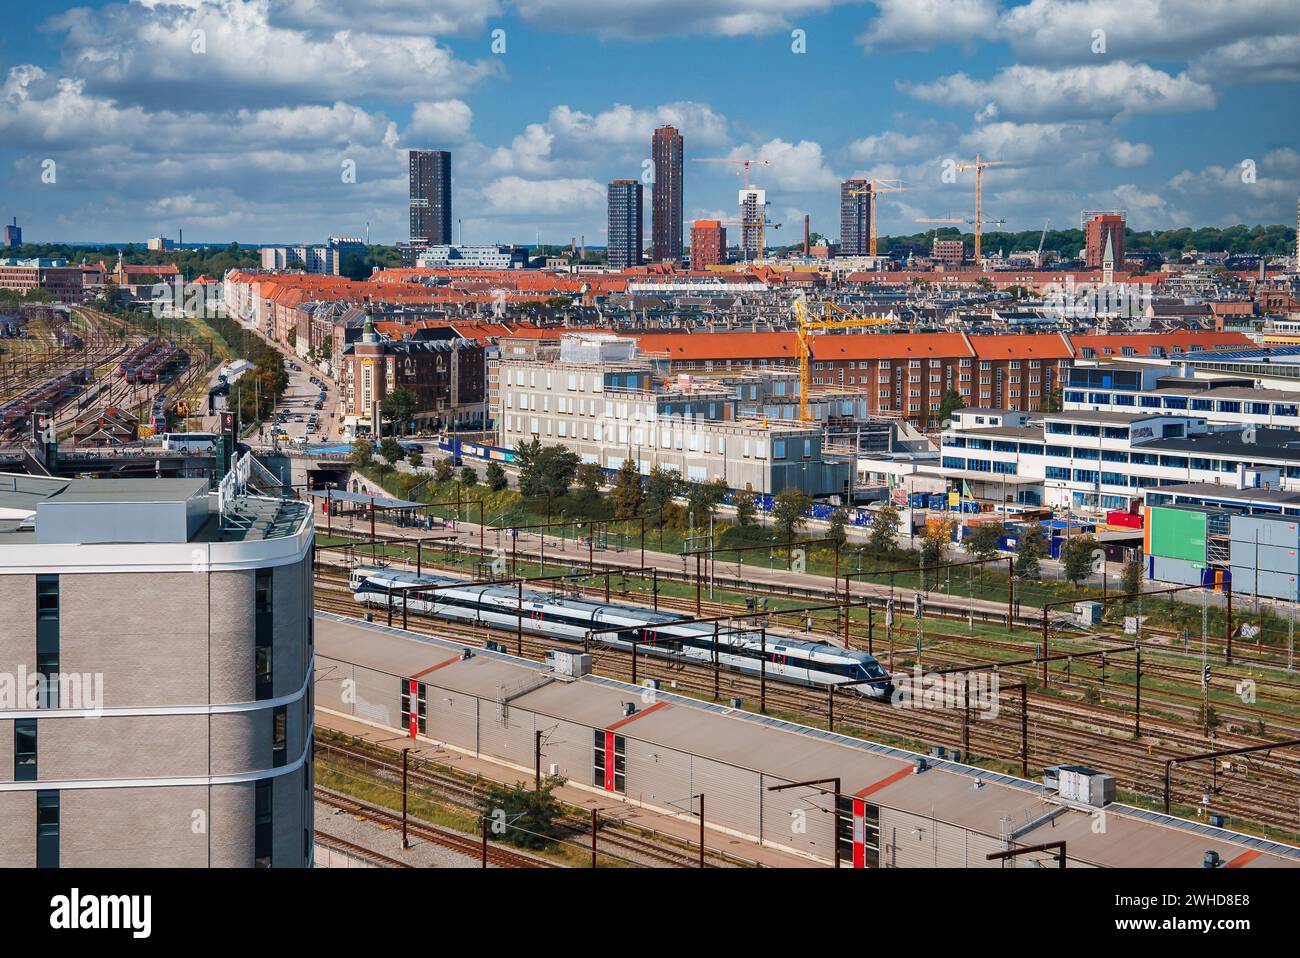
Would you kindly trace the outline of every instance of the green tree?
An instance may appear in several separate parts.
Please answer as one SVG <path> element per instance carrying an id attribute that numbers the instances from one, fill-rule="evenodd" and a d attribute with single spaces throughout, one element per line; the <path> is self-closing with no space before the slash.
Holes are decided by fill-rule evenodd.
<path id="1" fill-rule="evenodd" d="M 941 404 L 938 416 L 940 422 L 950 419 L 954 412 L 966 406 L 966 402 L 957 390 L 949 388 L 942 398 Z"/>
<path id="2" fill-rule="evenodd" d="M 876 512 L 871 524 L 868 540 L 869 550 L 878 556 L 888 555 L 897 549 L 897 535 L 901 521 L 900 510 L 891 502 L 885 502 Z"/>
<path id="3" fill-rule="evenodd" d="M 512 786 L 494 785 L 485 797 L 482 812 L 491 827 L 493 822 L 502 821 L 507 825 L 499 840 L 524 848 L 539 849 L 548 846 L 562 832 L 556 820 L 563 817 L 563 807 L 553 793 L 565 781 L 558 777 L 547 777 L 538 788 L 529 788 L 520 782 Z"/>
<path id="4" fill-rule="evenodd" d="M 1080 535 L 1071 538 L 1063 551 L 1062 556 L 1065 577 L 1076 586 L 1088 578 L 1092 571 L 1093 553 L 1098 547 L 1097 539 L 1090 535 Z"/>
<path id="5" fill-rule="evenodd" d="M 383 439 L 380 445 L 380 453 L 389 464 L 395 464 L 405 458 L 406 454 L 404 448 L 393 437 L 388 437 Z"/>
<path id="6" fill-rule="evenodd" d="M 416 394 L 410 389 L 403 387 L 399 387 L 386 395 L 380 404 L 380 412 L 387 419 L 393 423 L 395 432 L 401 434 L 408 432 L 411 420 L 417 410 L 418 402 Z"/>
<path id="7" fill-rule="evenodd" d="M 747 491 L 736 492 L 734 499 L 734 503 L 738 525 L 743 528 L 753 524 L 756 517 L 757 509 L 755 496 Z"/>
<path id="8" fill-rule="evenodd" d="M 616 475 L 613 487 L 610 495 L 615 517 L 622 518 L 630 518 L 639 514 L 644 498 L 644 494 L 641 475 L 635 462 L 629 458 L 623 461 Z"/>
<path id="9" fill-rule="evenodd" d="M 351 452 L 351 458 L 354 465 L 359 466 L 365 466 L 370 464 L 373 460 L 373 446 L 371 442 L 363 438 L 359 438 L 353 442 Z"/>
<path id="10" fill-rule="evenodd" d="M 575 474 L 575 481 L 579 488 L 587 497 L 592 498 L 598 496 L 604 477 L 603 471 L 597 463 L 580 463 Z"/>
<path id="11" fill-rule="evenodd" d="M 460 481 L 462 485 L 468 488 L 477 485 L 478 481 L 478 476 L 477 472 L 472 466 L 464 465 L 461 470 L 460 475 Z"/>
<path id="12" fill-rule="evenodd" d="M 1124 593 L 1136 593 L 1141 591 L 1145 564 L 1140 553 L 1135 553 L 1123 566 L 1121 581 L 1121 587 Z"/>
<path id="13" fill-rule="evenodd" d="M 1040 574 L 1040 560 L 1047 552 L 1046 535 L 1040 523 L 1033 523 L 1022 528 L 1018 538 L 1013 569 L 1016 576 L 1022 579 L 1037 579 Z"/>
<path id="14" fill-rule="evenodd" d="M 412 467 L 418 468 L 422 466 L 423 462 L 423 455 L 419 450 L 413 449 L 407 454 L 407 460 Z"/>
<path id="15" fill-rule="evenodd" d="M 842 549 L 847 539 L 846 527 L 848 520 L 848 514 L 843 508 L 834 510 L 830 518 L 826 538 L 830 539 L 835 546 Z"/>
<path id="16" fill-rule="evenodd" d="M 436 461 L 434 465 L 434 474 L 435 482 L 441 484 L 449 481 L 453 478 L 454 472 L 454 466 L 450 458 L 441 458 Z"/>
<path id="17" fill-rule="evenodd" d="M 681 480 L 676 472 L 656 465 L 651 470 L 646 479 L 642 510 L 647 517 L 655 517 L 661 528 L 666 517 L 667 507 L 671 505 L 681 486 Z"/>
<path id="18" fill-rule="evenodd" d="M 1045 399 L 1042 409 L 1043 412 L 1060 412 L 1062 409 L 1062 390 L 1060 386 L 1052 388 Z"/>
<path id="19" fill-rule="evenodd" d="M 796 487 L 788 487 L 776 495 L 773 506 L 773 520 L 776 527 L 782 533 L 782 537 L 788 540 L 793 538 L 796 533 L 806 522 L 806 514 L 812 507 L 812 497 Z"/>
<path id="20" fill-rule="evenodd" d="M 727 488 L 722 480 L 716 479 L 709 482 L 690 482 L 687 488 L 687 509 L 695 525 L 700 528 L 705 528 L 725 496 Z"/>
<path id="21" fill-rule="evenodd" d="M 1000 541 L 1005 532 L 1004 526 L 998 522 L 986 522 L 975 525 L 968 536 L 963 540 L 963 544 L 968 554 L 975 559 L 990 560 L 1001 554 Z M 980 567 L 981 582 L 985 577 L 987 563 Z"/>
<path id="22" fill-rule="evenodd" d="M 489 489 L 493 492 L 500 492 L 504 490 L 508 487 L 508 478 L 504 468 L 498 463 L 493 461 L 488 464 L 486 471 L 486 481 Z"/>
<path id="23" fill-rule="evenodd" d="M 532 498 L 544 496 L 559 497 L 565 495 L 573 481 L 580 460 L 578 455 L 562 445 L 543 447 L 535 437 L 529 442 L 521 442 L 516 451 L 516 461 L 519 468 L 519 490 L 525 497 Z"/>

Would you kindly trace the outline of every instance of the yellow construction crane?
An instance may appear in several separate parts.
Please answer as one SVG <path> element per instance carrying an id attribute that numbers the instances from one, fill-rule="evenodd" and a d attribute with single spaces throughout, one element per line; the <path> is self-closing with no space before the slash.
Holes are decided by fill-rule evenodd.
<path id="1" fill-rule="evenodd" d="M 982 174 L 984 169 L 993 166 L 1008 165 L 1007 161 L 983 161 L 979 153 L 973 162 L 957 163 L 958 172 L 973 169 L 976 175 L 975 186 L 975 196 L 976 200 L 974 230 L 974 258 L 977 267 L 982 265 L 981 247 L 982 219 Z"/>
<path id="2" fill-rule="evenodd" d="M 799 361 L 800 386 L 799 401 L 800 422 L 816 421 L 809 409 L 810 373 L 812 354 L 812 332 L 819 329 L 849 328 L 888 325 L 898 322 L 895 316 L 860 317 L 828 301 L 821 303 L 821 319 L 801 298 L 794 302 Z M 833 313 L 840 315 L 834 318 Z"/>
<path id="3" fill-rule="evenodd" d="M 877 256 L 876 206 L 875 194 L 901 192 L 908 190 L 901 185 L 901 180 L 889 180 L 872 178 L 868 181 L 868 189 L 864 190 L 848 191 L 848 195 L 870 195 L 872 199 L 870 206 L 869 241 L 869 256 Z"/>

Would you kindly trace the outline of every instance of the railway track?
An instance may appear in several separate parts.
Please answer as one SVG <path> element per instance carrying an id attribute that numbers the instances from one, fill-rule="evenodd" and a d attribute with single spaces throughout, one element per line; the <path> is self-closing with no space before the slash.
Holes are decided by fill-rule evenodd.
<path id="1" fill-rule="evenodd" d="M 655 836 L 636 826 L 607 818 L 599 820 L 598 841 L 602 852 L 607 854 L 612 847 L 627 855 L 623 860 L 634 865 L 648 864 L 671 867 L 699 867 L 698 847 L 668 836 Z M 432 769 L 425 762 L 408 767 L 408 781 L 436 792 L 450 804 L 479 813 L 493 783 L 486 780 L 473 784 L 451 774 Z M 395 759 L 396 751 L 375 745 L 362 746 L 333 739 L 327 742 L 317 740 L 317 757 L 337 755 L 383 773 L 385 780 L 401 781 L 401 766 Z M 565 806 L 575 810 L 554 821 L 577 843 L 585 842 L 590 836 L 590 820 L 584 811 L 574 806 Z M 753 867 L 756 863 L 706 848 L 706 866 L 711 867 Z"/>
<path id="2" fill-rule="evenodd" d="M 401 815 L 390 810 L 317 785 L 314 794 L 316 800 L 339 810 L 390 828 L 401 828 Z M 480 859 L 482 855 L 482 841 L 455 831 L 407 817 L 407 833 L 474 859 Z M 487 849 L 488 864 L 503 868 L 546 868 L 559 867 L 550 862 L 495 846 L 489 842 Z"/>
<path id="3" fill-rule="evenodd" d="M 1153 703 L 1144 689 L 1143 740 L 1133 739 L 1133 712 L 1112 706 L 1097 705 L 1031 692 L 1028 761 L 1032 768 L 1072 762 L 1094 765 L 1114 774 L 1122 787 L 1155 802 L 1163 797 L 1164 761 L 1238 744 L 1267 744 L 1267 738 L 1222 736 L 1213 744 L 1196 730 L 1147 712 Z M 991 758 L 1018 771 L 1020 748 L 1018 699 L 1004 694 L 998 719 L 963 721 L 963 709 L 903 709 L 847 695 L 838 696 L 834 708 L 836 729 L 912 748 L 940 745 Z M 1255 827 L 1300 832 L 1300 796 L 1294 763 L 1281 752 L 1234 761 L 1232 773 L 1218 777 L 1213 809 Z M 711 699 L 715 687 L 712 667 L 639 655 L 637 680 L 655 678 L 677 692 Z M 767 711 L 822 724 L 828 713 L 826 692 L 783 684 L 770 675 L 765 688 Z M 515 651 L 519 647 L 517 634 L 440 622 L 409 616 L 410 631 L 441 636 L 478 646 L 492 639 Z M 1193 793 L 1199 797 L 1211 781 L 1210 770 L 1202 766 L 1176 766 L 1174 801 Z M 759 678 L 723 671 L 716 682 L 719 697 L 737 696 L 750 701 L 761 695 Z M 624 680 L 631 678 L 630 653 L 611 648 L 592 649 L 595 670 Z M 350 594 L 317 590 L 317 603 L 322 610 L 358 617 L 365 613 L 351 601 Z M 522 644 L 523 655 L 540 661 L 549 649 L 569 647 L 563 642 L 527 634 Z M 938 650 L 926 650 L 927 665 L 971 665 L 969 654 L 956 659 Z M 1037 666 L 1002 669 L 1003 682 L 1022 678 L 1018 673 L 1037 674 Z M 1105 691 L 1113 699 L 1115 678 Z"/>
<path id="4" fill-rule="evenodd" d="M 371 863 L 379 867 L 388 868 L 412 868 L 410 864 L 382 854 L 369 848 L 318 830 L 314 834 L 315 844 L 338 850 L 345 854 Z"/>

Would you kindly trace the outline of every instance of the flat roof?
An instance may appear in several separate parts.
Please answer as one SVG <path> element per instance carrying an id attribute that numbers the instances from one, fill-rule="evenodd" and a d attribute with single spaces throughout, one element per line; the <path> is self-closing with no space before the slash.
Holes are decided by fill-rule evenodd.
<path id="1" fill-rule="evenodd" d="M 136 479 L 70 479 L 62 489 L 46 497 L 64 502 L 99 503 L 134 503 L 183 502 L 207 493 L 209 485 L 207 479 L 193 478 L 140 478 Z"/>
<path id="2" fill-rule="evenodd" d="M 1107 830 L 1098 835 L 1091 812 L 1055 803 L 1053 791 L 1040 783 L 927 756 L 929 769 L 921 775 L 914 770 L 920 754 L 660 690 L 655 695 L 662 708 L 640 710 L 622 735 L 795 782 L 837 776 L 846 795 L 872 788 L 872 802 L 972 829 L 995 838 L 1005 833 L 1008 821 L 1026 824 L 1015 840 L 1028 845 L 1069 835 L 1070 859 L 1110 867 L 1165 866 L 1199 868 L 1208 849 L 1230 861 L 1252 850 L 1260 856 L 1240 861 L 1244 867 L 1300 866 L 1300 848 L 1115 803 L 1106 806 Z M 623 702 L 641 702 L 645 688 L 594 674 L 575 681 L 551 681 L 535 685 L 547 671 L 541 663 L 475 648 L 472 658 L 461 659 L 464 644 L 317 611 L 315 634 L 319 656 L 395 675 L 417 675 L 437 669 L 426 681 L 445 689 L 495 700 L 505 693 L 514 707 L 593 728 L 604 728 L 624 718 Z M 642 795 L 648 800 L 682 797 Z"/>
<path id="3" fill-rule="evenodd" d="M 1239 489 L 1231 485 L 1208 483 L 1188 483 L 1179 485 L 1154 487 L 1146 491 L 1175 495 L 1207 497 L 1228 500 L 1239 500 L 1245 502 L 1264 502 L 1278 504 L 1300 504 L 1300 492 L 1292 492 L 1276 489 L 1251 488 Z"/>
<path id="4" fill-rule="evenodd" d="M 1042 414 L 1043 421 L 1051 420 L 1090 423 L 1115 423 L 1130 424 L 1136 421 L 1154 418 L 1171 417 L 1187 418 L 1189 414 L 1181 410 L 1154 410 L 1143 413 L 1109 412 L 1103 411 L 1074 409 Z M 1192 415 L 1197 418 L 1205 417 Z"/>
<path id="5" fill-rule="evenodd" d="M 1236 430 L 1197 434 L 1180 438 L 1162 438 L 1141 443 L 1135 448 L 1211 453 L 1249 457 L 1283 458 L 1289 460 L 1300 460 L 1300 431 L 1280 428 L 1256 427 L 1254 441 L 1249 443 L 1242 441 L 1242 431 Z"/>

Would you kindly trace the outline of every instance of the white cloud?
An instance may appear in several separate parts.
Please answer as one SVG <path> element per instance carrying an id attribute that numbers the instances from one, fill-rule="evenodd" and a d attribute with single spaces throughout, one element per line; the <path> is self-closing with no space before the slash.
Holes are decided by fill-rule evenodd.
<path id="1" fill-rule="evenodd" d="M 792 143 L 776 138 L 756 148 L 748 146 L 739 147 L 730 153 L 735 157 L 751 157 L 768 160 L 770 166 L 752 166 L 750 177 L 752 186 L 770 189 L 775 188 L 789 192 L 801 193 L 838 189 L 841 180 L 827 165 L 820 144 L 808 140 Z"/>
<path id="2" fill-rule="evenodd" d="M 849 156 L 853 159 L 860 162 L 893 161 L 911 158 L 931 153 L 939 148 L 941 141 L 939 136 L 928 132 L 909 134 L 895 131 L 886 132 L 861 138 L 850 143 L 847 149 Z"/>
<path id="3" fill-rule="evenodd" d="M 524 216 L 547 216 L 587 214 L 603 209 L 606 203 L 606 187 L 592 179 L 564 178 L 528 180 L 515 176 L 505 176 L 492 181 L 483 187 L 481 192 L 488 210 L 498 214 Z"/>
<path id="4" fill-rule="evenodd" d="M 1150 161 L 1155 152 L 1150 145 L 1141 143 L 1132 143 L 1117 139 L 1110 147 L 1110 157 L 1115 166 L 1121 168 L 1130 168 L 1144 165 Z"/>
<path id="5" fill-rule="evenodd" d="M 869 51 L 921 50 L 952 43 L 964 44 L 994 37 L 999 9 L 997 0 L 875 0 L 880 15 L 870 22 L 866 31 L 858 37 L 859 44 Z"/>
<path id="6" fill-rule="evenodd" d="M 495 0 L 389 0 L 364 0 L 364 13 L 359 17 L 358 0 L 278 0 L 270 9 L 272 23 L 317 32 L 354 29 L 360 19 L 368 30 L 381 33 L 425 35 L 471 35 L 483 29 L 488 20 L 501 14 L 501 5 Z"/>
<path id="7" fill-rule="evenodd" d="M 445 97 L 465 92 L 486 77 L 502 73 L 500 60 L 489 56 L 474 63 L 460 61 L 431 37 L 339 30 L 324 37 L 272 24 L 269 0 L 193 0 L 187 3 L 112 5 L 98 9 L 76 8 L 50 20 L 50 29 L 63 33 L 64 63 L 93 90 L 147 105 L 208 103 L 249 105 L 292 100 L 322 101 L 349 98 L 416 101 L 436 90 Z"/>
<path id="8" fill-rule="evenodd" d="M 407 136 L 422 138 L 432 141 L 459 141 L 468 136 L 473 118 L 473 111 L 464 101 L 457 99 L 426 101 L 414 104 Z"/>
<path id="9" fill-rule="evenodd" d="M 1199 79 L 1229 83 L 1300 82 L 1300 33 L 1239 40 L 1214 49 L 1196 58 L 1191 65 L 1190 73 Z"/>
<path id="10" fill-rule="evenodd" d="M 1213 108 L 1217 100 L 1212 89 L 1183 74 L 1173 76 L 1145 65 L 1117 62 L 1104 65 L 1067 67 L 1059 69 L 1018 65 L 1002 69 L 990 80 L 976 80 L 964 73 L 942 77 L 928 84 L 900 84 L 900 88 L 918 99 L 944 105 L 970 108 L 996 106 L 993 116 L 1014 120 L 1059 120 Z"/>
<path id="11" fill-rule="evenodd" d="M 644 39 L 674 35 L 695 35 L 740 36 L 765 34 L 797 28 L 799 16 L 822 14 L 838 3 L 853 2 L 846 0 L 665 0 L 513 0 L 513 6 L 529 24 L 540 29 L 591 30 L 603 36 L 625 39 Z"/>
<path id="12" fill-rule="evenodd" d="M 998 32 L 1020 56 L 1054 63 L 1089 62 L 1100 58 L 1094 51 L 1094 31 L 1104 31 L 1105 57 L 1123 59 L 1146 58 L 1185 59 L 1224 44 L 1247 38 L 1262 39 L 1282 33 L 1300 31 L 1300 5 L 1291 0 L 1032 0 L 1028 3 L 1008 8 L 999 21 Z"/>

